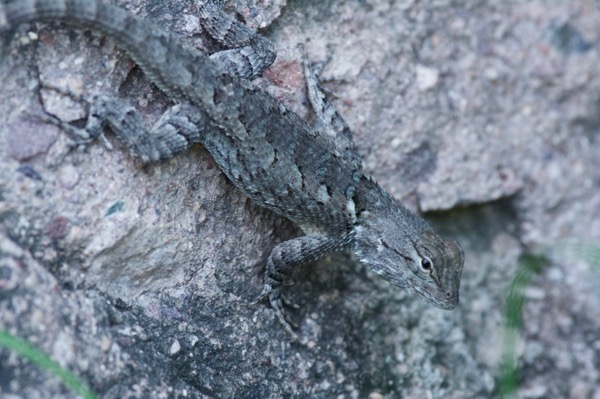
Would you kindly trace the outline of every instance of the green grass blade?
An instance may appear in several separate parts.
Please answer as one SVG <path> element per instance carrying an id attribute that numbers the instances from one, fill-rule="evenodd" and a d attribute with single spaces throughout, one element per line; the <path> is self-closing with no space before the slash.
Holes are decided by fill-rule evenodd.
<path id="1" fill-rule="evenodd" d="M 31 362 L 39 367 L 47 370 L 52 374 L 59 378 L 64 384 L 78 394 L 87 399 L 94 399 L 98 397 L 79 379 L 75 375 L 63 368 L 56 362 L 51 359 L 37 348 L 24 341 L 9 334 L 8 332 L 0 330 L 0 345 L 14 351 Z"/>
<path id="2" fill-rule="evenodd" d="M 519 261 L 517 273 L 510 286 L 506 302 L 505 313 L 505 321 L 502 354 L 500 362 L 500 372 L 499 389 L 500 397 L 504 399 L 514 398 L 518 386 L 518 376 L 516 347 L 519 343 L 520 333 L 522 326 L 522 310 L 525 302 L 524 291 L 535 274 L 539 274 L 544 266 L 549 262 L 543 256 L 524 255 Z M 556 256 L 582 260 L 595 269 L 600 269 L 600 245 L 596 243 L 590 243 L 577 240 L 562 243 L 555 248 L 549 249 L 548 253 L 552 253 Z"/>
<path id="3" fill-rule="evenodd" d="M 516 348 L 518 344 L 520 332 L 522 325 L 522 310 L 525 300 L 524 291 L 529 284 L 534 275 L 539 273 L 547 261 L 544 257 L 529 255 L 525 255 L 520 259 L 516 275 L 511 284 L 505 306 L 505 323 L 502 355 L 500 363 L 500 374 L 499 389 L 501 398 L 506 399 L 514 397 L 516 391 L 518 387 L 517 353 Z"/>

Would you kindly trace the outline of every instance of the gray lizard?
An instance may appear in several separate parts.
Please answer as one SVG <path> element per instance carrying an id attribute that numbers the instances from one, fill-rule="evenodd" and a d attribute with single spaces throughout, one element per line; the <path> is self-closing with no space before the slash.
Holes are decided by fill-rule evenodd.
<path id="1" fill-rule="evenodd" d="M 212 36 L 220 40 L 228 35 L 227 43 L 231 48 L 210 57 L 182 43 L 180 39 L 121 9 L 95 0 L 0 0 L 0 34 L 9 39 L 18 25 L 25 22 L 43 20 L 59 20 L 99 32 L 109 37 L 128 53 L 150 79 L 176 103 L 151 129 L 144 128 L 139 114 L 131 107 L 121 104 L 118 99 L 98 97 L 93 102 L 85 129 L 87 135 L 96 136 L 107 126 L 145 162 L 167 159 L 195 143 L 201 143 L 211 154 L 230 181 L 256 203 L 296 223 L 306 235 L 283 242 L 273 249 L 267 261 L 263 297 L 267 297 L 279 320 L 291 331 L 284 315 L 281 288 L 295 267 L 337 251 L 349 249 L 375 273 L 397 286 L 412 290 L 442 309 L 452 309 L 458 304 L 460 280 L 464 261 L 463 251 L 456 241 L 447 241 L 438 236 L 424 220 L 407 209 L 364 173 L 348 127 L 319 89 L 317 79 L 304 61 L 309 101 L 324 126 L 316 130 L 274 98 L 252 85 L 249 79 L 257 75 L 274 60 L 274 53 L 266 41 L 220 11 L 218 2 L 210 1 L 199 5 L 200 14 Z M 57 122 L 68 132 L 82 134 L 69 124 Z"/>

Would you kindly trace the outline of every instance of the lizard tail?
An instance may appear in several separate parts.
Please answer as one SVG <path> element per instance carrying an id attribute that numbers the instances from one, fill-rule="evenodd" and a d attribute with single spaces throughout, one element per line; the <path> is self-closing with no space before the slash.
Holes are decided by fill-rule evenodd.
<path id="1" fill-rule="evenodd" d="M 23 23 L 43 20 L 62 21 L 69 24 L 82 26 L 100 32 L 115 41 L 120 48 L 127 52 L 148 76 L 167 94 L 175 99 L 184 99 L 178 87 L 188 87 L 196 82 L 214 78 L 214 67 L 198 68 L 203 63 L 211 62 L 207 57 L 195 50 L 181 44 L 167 32 L 117 7 L 102 3 L 98 0 L 0 0 L 0 32 L 5 46 L 9 43 L 17 26 Z M 192 70 L 199 76 L 193 76 Z M 195 64 L 195 69 L 189 66 Z"/>
<path id="2" fill-rule="evenodd" d="M 14 31 L 17 26 L 26 22 L 49 20 L 62 20 L 74 23 L 80 23 L 85 26 L 90 27 L 109 35 L 120 34 L 125 36 L 118 40 L 126 51 L 140 40 L 129 33 L 128 26 L 137 24 L 135 18 L 118 8 L 103 4 L 96 0 L 0 0 L 0 30 L 7 32 Z"/>

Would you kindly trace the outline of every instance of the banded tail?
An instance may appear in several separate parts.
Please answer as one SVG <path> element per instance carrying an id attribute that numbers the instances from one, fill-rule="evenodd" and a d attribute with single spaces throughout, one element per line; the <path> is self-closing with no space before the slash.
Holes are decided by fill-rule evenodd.
<path id="1" fill-rule="evenodd" d="M 117 43 L 118 47 L 127 52 L 152 81 L 156 83 L 164 92 L 174 99 L 181 100 L 187 97 L 179 89 L 200 82 L 215 79 L 217 72 L 208 58 L 201 53 L 181 44 L 179 40 L 167 32 L 115 6 L 104 4 L 97 0 L 0 0 L 0 35 L 10 36 L 4 40 L 9 41 L 18 25 L 28 22 L 58 20 L 102 33 Z M 189 99 L 194 102 L 203 102 L 202 97 L 208 93 L 198 92 L 199 98 Z"/>

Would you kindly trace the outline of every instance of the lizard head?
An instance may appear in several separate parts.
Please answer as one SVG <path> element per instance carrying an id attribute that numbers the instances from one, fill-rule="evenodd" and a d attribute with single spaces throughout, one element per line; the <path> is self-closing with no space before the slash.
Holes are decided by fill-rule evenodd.
<path id="1" fill-rule="evenodd" d="M 355 229 L 355 251 L 360 260 L 374 272 L 395 285 L 412 290 L 425 298 L 437 307 L 444 309 L 454 309 L 459 301 L 459 289 L 464 260 L 464 252 L 456 241 L 445 240 L 433 232 L 425 221 L 394 201 L 393 207 L 389 205 L 370 212 L 365 212 Z"/>

